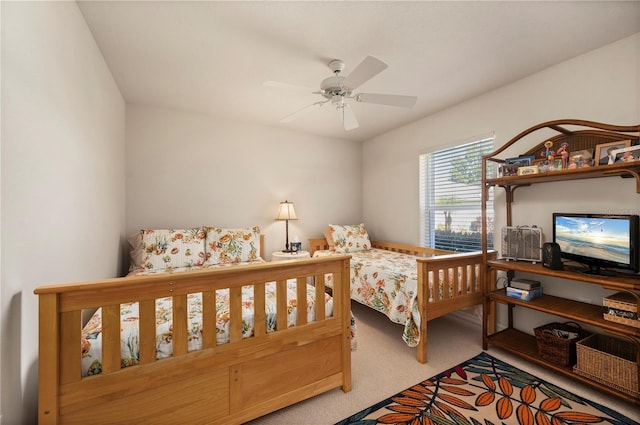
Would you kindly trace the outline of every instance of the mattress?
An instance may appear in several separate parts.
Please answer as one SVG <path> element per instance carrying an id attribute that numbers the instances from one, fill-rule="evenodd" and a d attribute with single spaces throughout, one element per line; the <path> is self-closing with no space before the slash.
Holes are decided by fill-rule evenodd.
<path id="1" fill-rule="evenodd" d="M 101 373 L 102 329 L 102 312 L 99 308 L 82 329 L 82 375 L 87 376 Z M 139 341 L 138 334 L 139 326 L 138 303 L 128 303 L 120 305 L 121 341 L 121 367 L 139 364 Z M 156 299 L 156 359 L 172 357 L 172 297 Z M 188 294 L 188 351 L 194 351 L 202 348 L 202 293 Z M 220 345 L 229 342 L 229 289 L 216 290 L 216 343 Z M 253 336 L 254 322 L 254 309 L 253 286 L 245 286 L 242 290 L 242 305 L 243 337 Z M 276 283 L 266 283 L 265 288 L 265 308 L 268 333 L 276 329 Z M 287 281 L 287 298 L 288 302 L 287 327 L 295 326 L 297 319 L 296 280 Z M 307 283 L 307 322 L 315 322 L 315 305 L 316 301 L 315 288 Z M 326 317 L 333 316 L 333 301 L 330 295 L 325 294 L 324 298 Z M 352 322 L 353 337 L 355 335 L 355 323 Z"/>

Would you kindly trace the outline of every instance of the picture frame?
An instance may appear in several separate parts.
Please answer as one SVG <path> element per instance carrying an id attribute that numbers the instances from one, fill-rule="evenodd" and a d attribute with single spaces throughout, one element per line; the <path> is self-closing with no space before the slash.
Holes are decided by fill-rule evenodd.
<path id="1" fill-rule="evenodd" d="M 502 167 L 502 175 L 503 177 L 507 177 L 516 176 L 517 174 L 518 168 L 519 168 L 517 164 L 509 164 L 505 163 Z"/>
<path id="2" fill-rule="evenodd" d="M 622 140 L 620 141 L 612 142 L 596 145 L 595 150 L 595 166 L 603 166 L 615 163 L 618 159 L 616 155 L 614 155 L 612 151 L 623 148 L 630 147 L 631 143 L 631 140 Z"/>
<path id="3" fill-rule="evenodd" d="M 564 166 L 564 160 L 560 158 L 559 158 L 551 161 L 551 167 L 550 171 L 562 171 Z"/>
<path id="4" fill-rule="evenodd" d="M 526 166 L 530 166 L 535 158 L 535 156 L 521 156 L 519 157 L 506 158 L 505 160 L 505 164 L 510 165 L 514 165 L 518 167 Z"/>
<path id="5" fill-rule="evenodd" d="M 550 160 L 546 159 L 537 159 L 533 161 L 533 165 L 537 165 L 539 169 L 539 173 L 543 173 L 555 171 L 562 171 L 564 168 L 564 159 L 560 158 Z"/>
<path id="6" fill-rule="evenodd" d="M 616 159 L 616 163 L 627 162 L 632 162 L 640 160 L 640 145 L 630 145 L 632 146 L 617 149 L 613 150 L 612 153 Z"/>
<path id="7" fill-rule="evenodd" d="M 569 155 L 566 167 L 568 169 L 586 168 L 593 166 L 593 158 L 591 150 L 585 150 L 581 150 L 572 152 Z"/>
<path id="8" fill-rule="evenodd" d="M 549 159 L 537 159 L 533 161 L 533 165 L 538 166 L 539 172 L 539 173 L 543 173 L 547 172 L 552 171 L 552 166 L 553 160 L 547 160 Z"/>

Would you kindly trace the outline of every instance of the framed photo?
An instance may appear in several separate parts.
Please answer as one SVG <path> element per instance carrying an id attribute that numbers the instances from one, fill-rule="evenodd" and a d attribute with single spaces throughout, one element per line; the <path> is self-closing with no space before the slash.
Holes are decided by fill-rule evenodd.
<path id="1" fill-rule="evenodd" d="M 617 156 L 613 154 L 613 151 L 617 149 L 628 147 L 630 146 L 631 142 L 630 140 L 623 140 L 619 141 L 602 144 L 597 145 L 595 149 L 595 155 L 596 165 L 602 166 L 603 165 L 613 164 L 618 160 Z"/>
<path id="2" fill-rule="evenodd" d="M 632 162 L 640 160 L 640 145 L 635 145 L 627 147 L 613 150 L 611 153 L 616 157 L 616 163 L 625 162 Z"/>
<path id="3" fill-rule="evenodd" d="M 551 167 L 550 171 L 561 171 L 563 168 L 563 159 L 555 159 L 549 162 L 551 162 Z"/>
<path id="4" fill-rule="evenodd" d="M 507 164 L 505 163 L 503 167 L 503 176 L 507 177 L 511 176 L 515 176 L 517 175 L 517 171 L 519 167 L 515 164 Z"/>
<path id="5" fill-rule="evenodd" d="M 535 158 L 534 156 L 519 156 L 521 157 L 517 157 L 509 158 L 505 159 L 505 164 L 510 165 L 515 165 L 516 167 L 529 166 L 530 166 Z"/>
<path id="6" fill-rule="evenodd" d="M 539 172 L 540 173 L 544 173 L 550 171 L 552 171 L 552 166 L 553 160 L 543 159 L 537 159 L 533 161 L 533 165 L 538 166 Z"/>
<path id="7" fill-rule="evenodd" d="M 561 158 L 557 158 L 552 160 L 542 159 L 538 159 L 533 161 L 533 165 L 537 165 L 539 168 L 539 172 L 542 173 L 553 171 L 562 171 L 564 167 L 564 160 Z"/>
<path id="8" fill-rule="evenodd" d="M 591 150 L 581 150 L 579 151 L 575 151 L 570 153 L 568 159 L 566 168 L 571 169 L 591 167 L 593 164 L 593 159 L 592 155 Z"/>

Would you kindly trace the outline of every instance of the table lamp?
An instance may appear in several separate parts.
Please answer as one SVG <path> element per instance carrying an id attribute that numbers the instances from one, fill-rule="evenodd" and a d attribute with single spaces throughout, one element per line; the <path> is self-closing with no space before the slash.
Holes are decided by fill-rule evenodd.
<path id="1" fill-rule="evenodd" d="M 275 220 L 285 220 L 286 226 L 286 239 L 285 250 L 282 252 L 293 252 L 290 248 L 288 233 L 288 220 L 297 220 L 298 218 L 295 212 L 293 203 L 286 201 L 280 203 L 278 212 Z"/>

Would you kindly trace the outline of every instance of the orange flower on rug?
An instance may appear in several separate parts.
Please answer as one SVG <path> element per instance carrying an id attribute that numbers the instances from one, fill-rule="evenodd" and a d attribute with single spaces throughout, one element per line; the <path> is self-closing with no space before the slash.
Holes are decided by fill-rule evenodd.
<path id="1" fill-rule="evenodd" d="M 640 425 L 639 423 L 609 408 L 583 398 L 491 356 L 484 352 L 479 355 L 355 414 L 335 425 L 363 425 L 386 424 L 411 425 L 490 425 L 494 424 L 551 425 L 593 424 Z"/>

